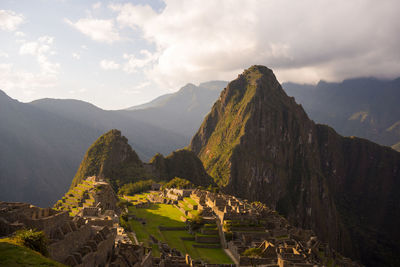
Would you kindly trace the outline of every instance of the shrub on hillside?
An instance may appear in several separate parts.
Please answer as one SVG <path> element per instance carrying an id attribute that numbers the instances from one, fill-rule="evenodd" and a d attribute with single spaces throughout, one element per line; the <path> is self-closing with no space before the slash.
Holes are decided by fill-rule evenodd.
<path id="1" fill-rule="evenodd" d="M 120 223 L 121 227 L 125 229 L 125 230 L 129 232 L 130 230 L 131 232 L 131 228 L 129 223 L 128 222 L 128 215 L 126 213 L 122 213 L 119 218 Z"/>
<path id="2" fill-rule="evenodd" d="M 172 188 L 183 189 L 187 189 L 194 188 L 194 185 L 189 181 L 185 179 L 177 177 L 174 178 L 165 184 L 164 183 L 163 188 Z"/>
<path id="3" fill-rule="evenodd" d="M 124 185 L 119 189 L 118 194 L 123 195 L 127 195 L 132 196 L 139 193 L 150 190 L 151 189 L 151 185 L 155 182 L 152 180 L 143 180 L 133 183 L 129 183 Z"/>
<path id="4" fill-rule="evenodd" d="M 121 209 L 129 207 L 127 206 L 131 206 L 134 205 L 130 202 L 124 199 L 120 199 L 117 203 L 117 206 Z"/>
<path id="5" fill-rule="evenodd" d="M 45 256 L 48 256 L 47 243 L 47 239 L 43 231 L 35 231 L 31 229 L 27 230 L 23 229 L 25 230 L 20 230 L 15 233 L 15 239 L 18 244 L 22 245 L 38 252 Z"/>
<path id="6" fill-rule="evenodd" d="M 258 258 L 262 257 L 262 249 L 260 248 L 249 248 L 245 250 L 242 254 L 244 256 L 250 257 L 253 258 Z"/>

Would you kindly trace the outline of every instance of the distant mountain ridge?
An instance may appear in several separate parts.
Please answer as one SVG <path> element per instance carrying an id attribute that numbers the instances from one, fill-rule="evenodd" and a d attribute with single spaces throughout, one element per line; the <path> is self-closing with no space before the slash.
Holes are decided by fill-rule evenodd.
<path id="1" fill-rule="evenodd" d="M 400 78 L 392 80 L 381 80 L 374 78 L 356 78 L 337 83 L 329 83 L 322 81 L 315 85 L 304 85 L 292 83 L 285 83 L 282 85 L 288 95 L 295 97 L 296 101 L 302 105 L 309 116 L 317 122 L 330 125 L 341 134 L 347 136 L 355 136 L 362 137 L 386 146 L 392 146 L 400 142 L 400 110 L 399 106 L 400 94 Z"/>
<path id="2" fill-rule="evenodd" d="M 111 129 L 118 128 L 129 138 L 129 142 L 142 160 L 147 161 L 157 153 L 167 155 L 176 150 L 188 145 L 191 137 L 200 125 L 203 118 L 219 94 L 219 88 L 225 82 L 214 81 L 198 86 L 190 85 L 163 98 L 170 98 L 160 106 L 140 110 L 141 115 L 137 115 L 135 110 L 106 111 L 84 101 L 63 99 L 42 99 L 27 103 L 22 103 L 9 97 L 0 89 L 0 200 L 28 202 L 42 207 L 51 205 L 66 192 L 77 169 L 88 147 L 103 133 Z"/>
<path id="3" fill-rule="evenodd" d="M 218 97 L 220 93 L 227 84 L 225 81 L 209 81 L 211 82 L 202 83 L 198 86 L 189 83 L 173 94 L 169 94 L 161 96 L 150 102 L 142 105 L 129 108 L 120 112 L 127 116 L 141 121 L 150 123 L 158 127 L 172 131 L 178 132 L 180 134 L 185 136 L 185 142 L 188 144 L 191 138 L 197 130 L 203 118 L 209 111 L 212 105 Z"/>
<path id="4" fill-rule="evenodd" d="M 228 84 L 224 90 L 192 140 L 189 148 L 199 156 L 208 172 L 225 192 L 254 201 L 260 201 L 275 208 L 296 226 L 311 228 L 326 242 L 332 247 L 352 258 L 359 259 L 368 266 L 399 266 L 400 247 L 397 242 L 400 237 L 398 226 L 400 222 L 400 153 L 361 138 L 341 136 L 328 126 L 314 123 L 307 115 L 302 106 L 296 103 L 293 97 L 287 96 L 271 70 L 263 66 L 252 66 Z"/>

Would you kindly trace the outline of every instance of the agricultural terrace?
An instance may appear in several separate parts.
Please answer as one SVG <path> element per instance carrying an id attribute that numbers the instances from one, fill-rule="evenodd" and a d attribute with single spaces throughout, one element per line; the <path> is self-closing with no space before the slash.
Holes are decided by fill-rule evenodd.
<path id="1" fill-rule="evenodd" d="M 195 259 L 200 259 L 210 263 L 233 263 L 231 259 L 226 254 L 222 248 L 218 244 L 211 244 L 215 248 L 206 248 L 194 247 L 197 245 L 204 245 L 204 243 L 200 244 L 195 241 L 195 236 L 184 230 L 160 230 L 158 226 L 171 227 L 186 227 L 186 223 L 182 220 L 186 218 L 184 215 L 179 209 L 172 205 L 166 204 L 151 204 L 146 208 L 137 208 L 133 206 L 129 207 L 129 215 L 134 215 L 138 220 L 132 219 L 128 221 L 139 242 L 143 242 L 147 247 L 152 247 L 154 256 L 159 256 L 158 245 L 151 241 L 150 235 L 159 240 L 168 244 L 171 248 L 175 248 L 184 254 L 188 254 Z M 137 201 L 143 199 L 144 195 L 143 194 L 132 197 Z M 182 238 L 188 239 L 190 240 L 182 240 Z"/>

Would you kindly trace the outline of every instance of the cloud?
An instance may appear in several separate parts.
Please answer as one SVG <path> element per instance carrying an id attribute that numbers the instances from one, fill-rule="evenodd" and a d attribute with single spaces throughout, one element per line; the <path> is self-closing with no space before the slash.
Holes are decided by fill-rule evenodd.
<path id="1" fill-rule="evenodd" d="M 150 84 L 151 86 L 151 82 L 150 81 L 146 81 L 144 82 L 143 82 L 139 84 L 134 88 L 138 89 L 142 89 L 149 86 Z"/>
<path id="2" fill-rule="evenodd" d="M 101 68 L 105 70 L 116 70 L 120 68 L 120 65 L 111 60 L 101 60 L 100 65 Z"/>
<path id="3" fill-rule="evenodd" d="M 18 14 L 12 11 L 8 10 L 0 10 L 0 29 L 2 30 L 9 31 L 13 31 L 17 29 L 19 25 L 23 23 L 24 21 L 25 20 L 23 15 L 22 14 Z"/>
<path id="4" fill-rule="evenodd" d="M 102 4 L 101 2 L 97 2 L 93 4 L 92 7 L 93 9 L 97 9 L 101 8 Z"/>
<path id="5" fill-rule="evenodd" d="M 150 64 L 154 63 L 157 58 L 157 54 L 153 54 L 147 50 L 141 50 L 140 52 L 140 56 L 138 57 L 133 54 L 124 54 L 122 58 L 127 59 L 127 62 L 124 64 L 123 69 L 126 73 L 134 73 L 141 69 L 145 68 L 150 66 Z"/>
<path id="6" fill-rule="evenodd" d="M 79 60 L 81 56 L 79 55 L 81 54 L 76 53 L 72 53 L 72 57 L 75 59 Z"/>
<path id="7" fill-rule="evenodd" d="M 116 28 L 115 28 L 113 20 L 107 20 L 87 18 L 77 20 L 75 23 L 67 19 L 63 20 L 68 24 L 72 26 L 79 31 L 84 34 L 91 38 L 92 40 L 102 42 L 108 43 L 112 43 L 116 41 L 121 40 L 120 36 Z"/>
<path id="8" fill-rule="evenodd" d="M 48 36 L 42 36 L 37 39 L 37 41 L 25 42 L 20 46 L 19 53 L 22 55 L 30 55 L 35 56 L 40 67 L 41 71 L 44 75 L 57 75 L 61 64 L 51 62 L 48 57 L 55 54 L 55 50 L 52 50 L 52 46 L 55 38 Z"/>
<path id="9" fill-rule="evenodd" d="M 156 12 L 149 5 L 119 4 L 108 5 L 117 14 L 116 21 L 121 28 L 127 27 L 135 31 L 156 48 L 156 57 L 146 63 L 151 66 L 145 73 L 164 86 L 175 88 L 189 82 L 198 82 L 214 79 L 232 79 L 245 68 L 255 64 L 263 64 L 273 69 L 280 81 L 315 82 L 320 79 L 337 80 L 358 76 L 393 77 L 400 74 L 400 54 L 397 49 L 400 45 L 400 25 L 397 21 L 400 2 L 396 0 L 377 1 L 373 0 L 328 0 L 324 1 L 304 0 L 297 1 L 287 0 L 264 1 L 250 0 L 245 2 L 226 0 L 217 1 L 175 0 L 165 0 L 165 9 Z M 125 55 L 130 64 L 124 70 L 132 73 L 144 65 L 135 56 Z"/>
<path id="10" fill-rule="evenodd" d="M 20 31 L 17 31 L 17 33 L 16 31 L 14 35 L 17 37 L 25 37 L 26 35 L 26 34 Z"/>
<path id="11" fill-rule="evenodd" d="M 57 82 L 56 76 L 45 73 L 33 73 L 24 71 L 16 68 L 11 64 L 0 64 L 0 82 L 2 89 L 7 91 L 16 90 L 21 90 L 26 95 L 30 95 L 37 89 L 41 89 L 56 86 Z"/>

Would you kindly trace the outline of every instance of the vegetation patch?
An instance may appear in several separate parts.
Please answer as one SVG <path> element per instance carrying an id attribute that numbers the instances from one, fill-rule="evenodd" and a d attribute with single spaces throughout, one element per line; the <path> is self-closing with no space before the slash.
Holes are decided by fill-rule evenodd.
<path id="1" fill-rule="evenodd" d="M 66 266 L 62 264 L 45 257 L 39 253 L 23 246 L 19 246 L 14 242 L 9 239 L 0 239 L 0 266 L 14 267 L 21 266 L 57 266 L 59 267 Z"/>
<path id="2" fill-rule="evenodd" d="M 136 194 L 144 192 L 150 190 L 153 183 L 155 183 L 154 181 L 150 179 L 151 180 L 143 180 L 133 183 L 128 183 L 124 185 L 119 189 L 118 194 L 121 195 L 125 195 L 132 196 Z"/>
<path id="3" fill-rule="evenodd" d="M 130 219 L 128 223 L 133 231 L 134 231 L 139 242 L 142 242 L 148 246 L 156 250 L 154 255 L 159 255 L 158 247 L 152 242 L 150 236 L 152 236 L 158 240 L 168 243 L 169 246 L 177 249 L 184 254 L 188 253 L 193 259 L 201 259 L 209 263 L 219 264 L 227 264 L 232 263 L 232 261 L 221 248 L 199 248 L 192 245 L 200 244 L 192 240 L 195 236 L 184 230 L 160 231 L 159 226 L 170 227 L 185 227 L 188 225 L 181 220 L 182 214 L 177 208 L 172 205 L 162 204 L 149 204 L 151 205 L 147 208 L 128 207 L 129 212 L 128 216 L 134 215 L 136 219 Z M 196 216 L 197 220 L 201 222 L 201 216 Z M 137 198 L 139 196 L 133 196 Z"/>
<path id="4" fill-rule="evenodd" d="M 165 184 L 164 184 L 163 188 L 172 188 L 183 189 L 194 188 L 195 186 L 189 181 L 185 179 L 177 177 L 174 178 Z"/>
<path id="5" fill-rule="evenodd" d="M 262 256 L 262 249 L 260 248 L 249 248 L 245 250 L 242 254 L 244 256 L 255 258 L 261 258 Z"/>

